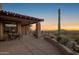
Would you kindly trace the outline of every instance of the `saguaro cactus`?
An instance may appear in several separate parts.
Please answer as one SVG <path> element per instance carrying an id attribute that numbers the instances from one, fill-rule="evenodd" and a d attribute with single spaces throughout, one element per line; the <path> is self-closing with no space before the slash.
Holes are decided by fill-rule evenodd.
<path id="1" fill-rule="evenodd" d="M 61 27 L 61 17 L 60 19 L 61 15 L 61 11 L 59 7 L 58 12 L 58 35 L 57 40 L 60 40 L 61 39 L 60 35 Z"/>

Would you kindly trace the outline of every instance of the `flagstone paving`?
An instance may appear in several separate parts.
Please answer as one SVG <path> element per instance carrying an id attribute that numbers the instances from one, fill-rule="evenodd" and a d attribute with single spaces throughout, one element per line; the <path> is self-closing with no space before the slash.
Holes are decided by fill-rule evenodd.
<path id="1" fill-rule="evenodd" d="M 18 55 L 16 54 L 23 55 L 59 55 L 62 53 L 58 50 L 60 49 L 57 49 L 57 47 L 53 45 L 52 45 L 48 42 L 43 39 L 44 38 L 39 39 L 35 39 L 34 37 L 27 36 L 23 36 L 23 38 L 19 40 L 14 40 L 8 41 L 0 42 L 0 54 L 9 54 Z"/>

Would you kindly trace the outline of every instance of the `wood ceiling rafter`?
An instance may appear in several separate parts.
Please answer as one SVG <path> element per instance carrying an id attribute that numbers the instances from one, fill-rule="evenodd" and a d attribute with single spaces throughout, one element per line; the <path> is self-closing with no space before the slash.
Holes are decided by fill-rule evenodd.
<path id="1" fill-rule="evenodd" d="M 15 13 L 5 11 L 1 10 L 3 11 L 0 11 L 0 15 L 12 17 L 16 18 L 29 20 L 38 21 L 44 21 L 44 19 L 41 19 L 29 16 L 25 15 L 23 15 Z"/>

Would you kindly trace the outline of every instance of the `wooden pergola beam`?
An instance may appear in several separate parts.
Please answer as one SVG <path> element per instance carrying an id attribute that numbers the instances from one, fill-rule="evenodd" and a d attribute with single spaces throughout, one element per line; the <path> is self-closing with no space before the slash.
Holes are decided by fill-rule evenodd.
<path id="1" fill-rule="evenodd" d="M 7 16 L 15 18 L 24 19 L 29 20 L 33 20 L 38 21 L 36 20 L 40 21 L 43 21 L 43 19 L 41 19 L 33 17 L 28 16 L 15 13 L 5 11 L 1 10 L 3 11 L 0 11 L 0 15 L 5 16 Z"/>
<path id="2" fill-rule="evenodd" d="M 32 19 L 34 20 L 25 19 L 15 18 L 16 17 L 4 16 L 0 15 L 1 21 L 8 21 L 17 22 L 21 22 L 23 24 L 21 25 L 26 25 L 36 23 L 41 21 L 37 19 L 37 20 Z"/>

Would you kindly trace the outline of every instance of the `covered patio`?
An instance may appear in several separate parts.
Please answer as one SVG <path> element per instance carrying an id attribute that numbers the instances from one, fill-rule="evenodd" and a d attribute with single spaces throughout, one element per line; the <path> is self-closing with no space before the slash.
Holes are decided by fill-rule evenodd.
<path id="1" fill-rule="evenodd" d="M 37 37 L 38 38 L 39 38 L 41 34 L 41 30 L 40 32 L 41 28 L 41 26 L 40 22 L 45 20 L 43 19 L 41 19 L 29 16 L 25 15 L 23 15 L 19 14 L 6 11 L 2 10 L 0 10 L 0 40 L 8 40 L 6 39 L 10 37 L 9 36 L 15 35 L 19 37 L 22 37 L 20 36 L 25 35 L 29 33 L 30 32 L 30 28 L 32 24 L 36 24 L 36 32 L 35 30 Z M 14 33 L 14 34 L 13 35 L 13 33 Z"/>

